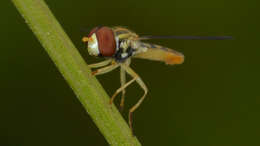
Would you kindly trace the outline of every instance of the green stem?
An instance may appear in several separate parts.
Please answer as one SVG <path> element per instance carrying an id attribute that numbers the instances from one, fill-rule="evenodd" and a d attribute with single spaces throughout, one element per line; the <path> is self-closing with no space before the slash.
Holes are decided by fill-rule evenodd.
<path id="1" fill-rule="evenodd" d="M 73 90 L 84 107 L 95 123 L 110 145 L 119 146 L 123 145 L 126 146 L 134 146 L 141 145 L 137 139 L 132 135 L 130 130 L 127 124 L 118 111 L 114 105 L 110 106 L 109 103 L 109 98 L 108 96 L 102 87 L 98 82 L 95 77 L 92 76 L 90 70 L 73 44 L 53 15 L 43 0 L 12 0 L 12 1 L 36 36 L 51 58 L 70 86 Z"/>

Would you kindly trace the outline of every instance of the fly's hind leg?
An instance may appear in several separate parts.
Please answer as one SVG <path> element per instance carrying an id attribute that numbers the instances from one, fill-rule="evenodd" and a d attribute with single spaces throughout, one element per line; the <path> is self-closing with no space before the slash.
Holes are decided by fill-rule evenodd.
<path id="1" fill-rule="evenodd" d="M 133 77 L 133 79 L 137 81 L 137 82 L 141 87 L 144 91 L 144 94 L 143 95 L 138 101 L 129 111 L 129 125 L 133 135 L 133 116 L 132 116 L 134 111 L 138 108 L 145 98 L 147 94 L 148 90 L 148 89 L 142 80 L 129 66 L 123 65 L 122 66 L 129 75 Z"/>

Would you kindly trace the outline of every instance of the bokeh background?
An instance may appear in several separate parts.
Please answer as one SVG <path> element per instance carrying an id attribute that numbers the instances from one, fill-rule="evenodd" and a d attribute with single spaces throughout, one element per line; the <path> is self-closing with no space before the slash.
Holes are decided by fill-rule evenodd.
<path id="1" fill-rule="evenodd" d="M 203 0 L 190 1 L 176 0 L 159 0 L 155 1 L 147 0 L 134 0 L 128 1 L 116 0 L 112 1 L 102 0 L 97 1 L 45 0 L 50 8 L 80 52 L 85 59 L 87 63 L 93 63 L 101 60 L 88 55 L 81 38 L 92 28 L 98 25 L 117 26 L 126 26 L 140 34 L 155 35 L 232 35 L 236 40 L 217 41 L 189 40 L 152 40 L 152 42 L 173 48 L 185 54 L 185 63 L 177 66 L 168 66 L 163 63 L 137 59 L 132 61 L 132 67 L 140 75 L 147 85 L 150 91 L 142 106 L 135 112 L 134 123 L 135 134 L 144 146 L 155 146 L 160 145 L 169 146 L 173 145 L 180 146 L 243 146 L 247 145 L 254 146 L 260 145 L 259 138 L 260 124 L 259 61 L 260 54 L 259 41 L 259 1 L 225 0 L 217 0 L 213 1 Z M 108 144 L 97 128 L 40 44 L 10 1 L 0 1 L 0 8 L 0 40 L 1 44 L 0 63 L 0 146 L 54 146 L 58 145 L 69 146 L 102 146 Z M 98 78 L 110 96 L 120 86 L 118 70 L 98 77 Z M 126 106 L 123 116 L 127 119 L 127 110 L 136 102 L 143 92 L 135 83 L 127 89 Z M 120 100 L 116 100 L 117 105 Z"/>

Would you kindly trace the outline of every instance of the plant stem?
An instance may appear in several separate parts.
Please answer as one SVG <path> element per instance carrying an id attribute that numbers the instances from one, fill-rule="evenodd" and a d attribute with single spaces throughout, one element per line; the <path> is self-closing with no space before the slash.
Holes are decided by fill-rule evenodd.
<path id="1" fill-rule="evenodd" d="M 87 66 L 85 62 L 71 41 L 53 15 L 46 4 L 43 0 L 12 0 L 12 1 L 36 36 L 51 58 L 70 86 L 73 90 L 80 101 L 99 129 L 106 139 L 110 145 L 117 146 L 134 146 L 141 145 L 136 137 L 132 136 L 131 132 L 127 124 L 118 111 L 114 105 L 109 105 L 109 98 L 105 91 L 96 79 L 96 78 L 91 75 L 91 71 Z"/>

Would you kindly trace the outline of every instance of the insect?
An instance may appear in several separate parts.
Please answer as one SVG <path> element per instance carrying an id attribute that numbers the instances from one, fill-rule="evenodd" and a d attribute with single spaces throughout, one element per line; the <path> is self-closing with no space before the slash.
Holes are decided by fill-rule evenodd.
<path id="1" fill-rule="evenodd" d="M 175 39 L 200 39 L 213 40 L 232 39 L 228 36 L 215 37 L 188 36 L 143 36 L 139 37 L 136 33 L 126 28 L 120 27 L 109 27 L 103 26 L 101 27 L 96 27 L 90 31 L 87 37 L 83 37 L 82 40 L 87 45 L 88 53 L 93 56 L 96 56 L 105 58 L 105 61 L 89 65 L 90 68 L 100 68 L 92 72 L 93 75 L 99 75 L 104 74 L 113 70 L 120 66 L 120 78 L 121 86 L 112 96 L 109 103 L 112 104 L 114 99 L 118 94 L 122 92 L 121 100 L 120 104 L 120 108 L 123 109 L 124 105 L 125 97 L 125 89 L 132 83 L 136 81 L 144 91 L 143 95 L 138 101 L 129 111 L 128 120 L 130 128 L 133 133 L 133 128 L 132 124 L 133 118 L 133 112 L 138 108 L 145 98 L 148 91 L 147 87 L 140 77 L 134 70 L 130 68 L 131 58 L 138 58 L 164 62 L 170 65 L 178 64 L 182 64 L 184 60 L 184 55 L 181 53 L 163 46 L 147 43 L 141 40 L 166 38 Z M 130 81 L 126 82 L 126 73 L 130 75 L 132 78 Z"/>

